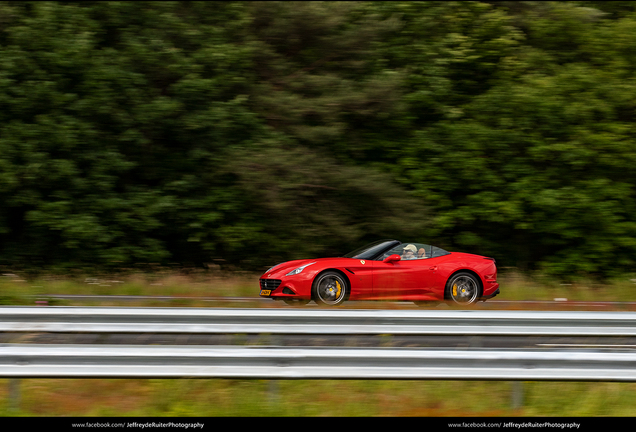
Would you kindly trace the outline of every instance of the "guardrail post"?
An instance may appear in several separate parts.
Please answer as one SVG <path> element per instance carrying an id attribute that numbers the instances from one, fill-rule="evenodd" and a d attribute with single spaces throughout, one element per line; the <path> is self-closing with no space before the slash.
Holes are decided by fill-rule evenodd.
<path id="1" fill-rule="evenodd" d="M 272 379 L 268 380 L 268 389 L 269 403 L 272 408 L 276 406 L 278 402 L 279 384 L 279 380 L 277 379 Z"/>
<path id="2" fill-rule="evenodd" d="M 9 411 L 18 411 L 20 407 L 20 378 L 9 378 Z"/>
<path id="3" fill-rule="evenodd" d="M 518 409 L 523 407 L 523 381 L 512 381 L 512 409 Z"/>
<path id="4" fill-rule="evenodd" d="M 279 390 L 279 379 L 268 379 L 267 389 L 268 397 L 269 404 L 272 409 L 276 406 L 278 402 Z M 270 334 L 269 343 L 272 346 L 282 346 L 282 337 L 278 334 Z"/>

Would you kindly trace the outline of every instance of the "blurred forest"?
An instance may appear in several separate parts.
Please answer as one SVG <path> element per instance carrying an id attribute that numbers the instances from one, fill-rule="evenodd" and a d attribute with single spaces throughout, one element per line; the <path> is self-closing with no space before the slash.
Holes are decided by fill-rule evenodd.
<path id="1" fill-rule="evenodd" d="M 562 277 L 574 275 L 609 277 L 633 271 L 636 249 L 636 2 L 607 1 L 253 2 L 4 2 L 0 2 L 0 266 L 7 268 L 119 268 L 146 263 L 189 265 L 220 263 L 253 270 L 289 259 L 339 255 L 380 238 L 396 238 L 495 257 L 499 266 L 539 271 Z"/>

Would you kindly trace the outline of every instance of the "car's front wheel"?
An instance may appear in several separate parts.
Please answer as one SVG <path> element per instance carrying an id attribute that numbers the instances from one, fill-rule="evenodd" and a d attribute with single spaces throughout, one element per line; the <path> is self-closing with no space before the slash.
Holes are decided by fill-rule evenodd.
<path id="1" fill-rule="evenodd" d="M 469 305 L 477 302 L 480 297 L 481 286 L 479 281 L 473 274 L 466 272 L 459 272 L 451 277 L 446 284 L 446 298 L 457 304 L 465 305 Z"/>
<path id="2" fill-rule="evenodd" d="M 336 306 L 342 304 L 346 299 L 348 291 L 348 284 L 345 278 L 337 272 L 330 271 L 320 274 L 314 281 L 312 287 L 312 296 L 315 302 L 323 305 Z"/>

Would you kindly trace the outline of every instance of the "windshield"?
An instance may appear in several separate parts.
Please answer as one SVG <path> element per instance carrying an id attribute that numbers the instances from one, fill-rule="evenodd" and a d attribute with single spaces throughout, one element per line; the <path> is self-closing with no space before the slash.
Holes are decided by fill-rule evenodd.
<path id="1" fill-rule="evenodd" d="M 371 259 L 385 251 L 401 243 L 396 240 L 381 240 L 372 243 L 348 253 L 344 257 L 348 258 Z"/>
<path id="2" fill-rule="evenodd" d="M 407 243 L 401 243 L 392 247 L 393 248 L 387 250 L 376 259 L 378 260 L 382 260 L 393 254 L 400 255 L 402 260 L 415 260 L 439 257 L 440 256 L 448 255 L 449 252 L 437 247 L 426 244 L 412 242 Z"/>

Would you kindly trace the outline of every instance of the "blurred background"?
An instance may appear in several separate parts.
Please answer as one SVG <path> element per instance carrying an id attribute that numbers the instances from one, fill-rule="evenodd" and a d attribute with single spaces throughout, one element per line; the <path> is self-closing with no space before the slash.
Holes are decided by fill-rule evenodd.
<path id="1" fill-rule="evenodd" d="M 0 2 L 0 304 L 71 304 L 81 301 L 36 297 L 44 293 L 188 296 L 258 295 L 255 273 L 285 260 L 342 255 L 376 239 L 392 238 L 494 257 L 500 270 L 513 269 L 501 282 L 506 299 L 633 300 L 636 245 L 636 1 L 222 2 L 91 2 Z M 267 415 L 581 415 L 634 415 L 636 383 L 524 383 L 524 410 L 509 408 L 520 388 L 506 381 L 382 381 L 290 380 L 275 384 L 266 380 L 141 380 L 25 379 L 21 384 L 21 415 Z M 13 380 L 1 379 L 0 415 L 14 414 Z M 588 293 L 578 288 L 576 279 L 595 282 L 622 278 L 622 284 Z M 165 306 L 157 300 L 86 301 L 80 304 Z M 37 280 L 38 274 L 94 276 L 78 282 Z M 223 306 L 230 304 L 176 298 L 169 306 Z M 171 274 L 171 268 L 195 270 L 214 278 L 205 280 Z M 149 278 L 111 276 L 129 269 L 148 269 Z M 545 276 L 556 285 L 547 289 L 527 280 L 528 274 Z M 28 337 L 3 335 L 3 343 L 34 341 Z"/>
<path id="2" fill-rule="evenodd" d="M 590 1 L 404 2 L 0 2 L 0 269 L 115 269 L 138 265 L 223 266 L 254 270 L 295 258 L 341 255 L 368 242 L 388 237 L 496 257 L 498 265 L 567 278 L 576 275 L 604 278 L 632 271 L 636 257 L 636 2 Z"/>

